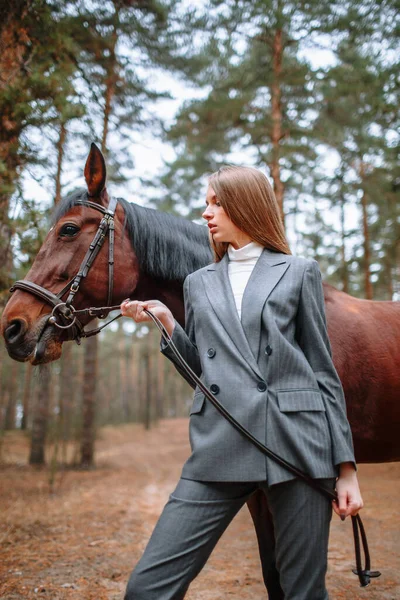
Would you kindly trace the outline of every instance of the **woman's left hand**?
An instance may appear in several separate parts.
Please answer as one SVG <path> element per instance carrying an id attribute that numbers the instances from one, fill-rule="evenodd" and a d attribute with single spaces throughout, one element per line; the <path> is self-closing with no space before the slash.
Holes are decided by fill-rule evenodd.
<path id="1" fill-rule="evenodd" d="M 341 464 L 340 475 L 336 482 L 336 490 L 338 497 L 338 504 L 336 501 L 332 501 L 333 510 L 344 520 L 349 515 L 355 516 L 363 506 L 363 502 L 360 491 L 356 471 L 350 462 L 350 465 L 345 464 Z"/>

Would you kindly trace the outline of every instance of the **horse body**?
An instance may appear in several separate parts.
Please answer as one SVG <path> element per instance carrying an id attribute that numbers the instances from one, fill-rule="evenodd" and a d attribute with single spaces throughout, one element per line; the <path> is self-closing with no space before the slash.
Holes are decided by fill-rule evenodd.
<path id="1" fill-rule="evenodd" d="M 374 301 L 355 298 L 324 282 L 324 291 L 329 337 L 331 342 L 334 363 L 344 388 L 348 417 L 352 431 L 357 462 L 374 463 L 400 461 L 400 443 L 398 435 L 400 420 L 400 302 Z"/>
<path id="2" fill-rule="evenodd" d="M 358 300 L 324 283 L 327 320 L 334 361 L 345 391 L 348 415 L 353 434 L 357 462 L 383 462 L 400 460 L 399 414 L 400 376 L 398 366 L 400 362 L 400 303 Z M 127 297 L 140 300 L 159 299 L 169 307 L 180 324 L 184 326 L 183 281 L 188 274 L 212 261 L 207 229 L 184 219 L 127 203 L 120 199 L 115 216 L 115 258 L 113 303 L 117 304 Z M 93 145 L 84 171 L 88 190 L 65 199 L 56 210 L 55 221 L 26 278 L 57 294 L 77 271 L 99 225 L 100 216 L 93 208 L 75 205 L 77 201 L 91 200 L 107 206 L 108 196 L 105 187 L 105 163 L 100 151 Z M 65 335 L 49 323 L 48 318 L 51 308 L 29 292 L 17 289 L 3 312 L 1 328 L 9 354 L 13 359 L 38 364 L 56 360 L 60 357 Z M 107 296 L 108 278 L 107 241 L 77 293 L 75 307 L 103 306 Z M 261 492 L 253 495 L 247 503 L 255 525 L 262 562 L 264 551 L 274 545 L 272 524 L 265 497 Z M 271 600 L 283 599 L 276 568 L 263 564 L 263 575 Z"/>
<path id="3" fill-rule="evenodd" d="M 352 430 L 357 462 L 387 462 L 400 460 L 400 440 L 398 434 L 400 420 L 400 302 L 380 301 L 359 300 L 323 282 L 328 328 L 334 363 L 344 388 L 348 416 Z M 161 300 L 170 308 L 178 322 L 184 325 L 184 313 L 182 283 L 187 274 L 211 262 L 207 229 L 183 219 L 121 201 L 118 205 L 115 222 L 115 249 L 114 304 L 128 297 L 141 300 L 152 298 Z M 26 278 L 56 293 L 77 270 L 99 224 L 100 216 L 90 208 L 74 206 L 74 202 L 84 197 L 85 192 L 80 192 L 62 203 L 57 211 L 56 222 L 50 231 Z M 65 336 L 53 327 L 46 326 L 50 307 L 28 292 L 16 290 L 3 311 L 1 326 L 10 356 L 16 360 L 37 364 L 56 360 L 60 357 Z M 90 271 L 76 299 L 76 308 L 104 305 L 108 283 L 107 246 L 96 259 L 94 270 Z M 71 225 L 79 228 L 79 236 L 61 236 L 64 228 Z M 136 240 L 140 249 L 138 257 L 134 244 Z"/>

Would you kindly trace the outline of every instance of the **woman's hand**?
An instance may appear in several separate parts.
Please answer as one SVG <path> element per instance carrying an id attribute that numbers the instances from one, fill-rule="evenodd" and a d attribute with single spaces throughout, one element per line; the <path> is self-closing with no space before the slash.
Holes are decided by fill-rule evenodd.
<path id="1" fill-rule="evenodd" d="M 356 471 L 351 463 L 342 463 L 340 466 L 340 475 L 336 482 L 336 490 L 338 497 L 338 504 L 336 501 L 332 501 L 333 510 L 344 520 L 349 515 L 355 516 L 363 506 L 363 502 L 360 491 Z"/>
<path id="2" fill-rule="evenodd" d="M 158 317 L 161 322 L 167 330 L 171 337 L 175 325 L 175 321 L 171 311 L 165 304 L 157 300 L 139 301 L 126 299 L 121 303 L 121 315 L 132 318 L 137 323 L 153 320 L 144 312 L 144 308 L 150 310 L 154 315 Z"/>

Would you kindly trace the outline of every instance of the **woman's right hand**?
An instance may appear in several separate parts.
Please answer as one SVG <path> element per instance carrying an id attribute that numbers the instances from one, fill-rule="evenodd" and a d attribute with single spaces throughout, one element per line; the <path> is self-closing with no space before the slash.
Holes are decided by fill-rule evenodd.
<path id="1" fill-rule="evenodd" d="M 137 323 L 152 321 L 152 319 L 143 311 L 146 309 L 152 312 L 161 322 L 167 330 L 171 337 L 175 325 L 175 321 L 172 313 L 168 307 L 160 301 L 156 300 L 140 301 L 127 299 L 122 302 L 121 307 L 121 312 L 123 316 L 130 317 Z"/>

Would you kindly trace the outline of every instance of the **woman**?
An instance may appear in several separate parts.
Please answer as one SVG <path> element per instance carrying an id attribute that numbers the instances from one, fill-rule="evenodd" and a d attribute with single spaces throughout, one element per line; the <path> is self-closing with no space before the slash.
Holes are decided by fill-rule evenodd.
<path id="1" fill-rule="evenodd" d="M 139 322 L 150 320 L 142 309 L 148 308 L 160 319 L 188 364 L 240 423 L 272 450 L 332 490 L 336 487 L 339 502 L 331 504 L 322 494 L 261 453 L 237 432 L 196 389 L 190 415 L 190 438 L 192 454 L 184 465 L 180 481 L 166 504 L 145 551 L 129 580 L 125 600 L 178 600 L 184 597 L 190 583 L 201 570 L 223 532 L 249 496 L 259 487 L 265 493 L 272 516 L 275 540 L 275 559 L 285 600 L 327 600 L 325 582 L 329 528 L 333 510 L 343 518 L 356 514 L 363 505 L 357 479 L 352 437 L 341 384 L 334 366 L 327 331 L 320 270 L 317 261 L 291 255 L 273 191 L 266 177 L 255 168 L 223 167 L 209 178 L 204 217 L 208 224 L 215 262 L 187 276 L 184 283 L 185 330 L 177 323 L 169 309 L 159 301 L 123 302 L 121 312 Z M 161 350 L 184 376 L 168 344 L 162 341 Z"/>

